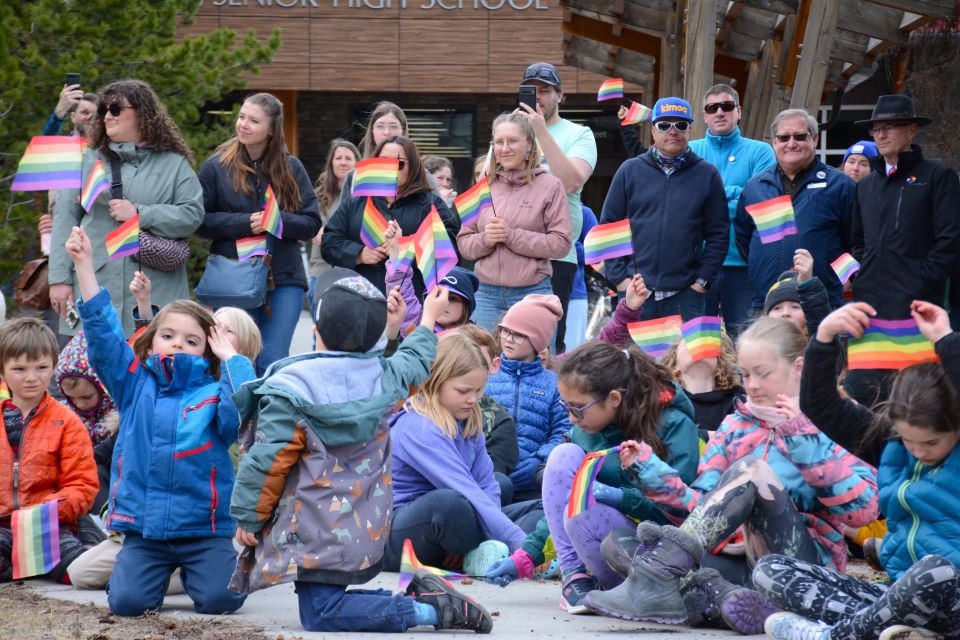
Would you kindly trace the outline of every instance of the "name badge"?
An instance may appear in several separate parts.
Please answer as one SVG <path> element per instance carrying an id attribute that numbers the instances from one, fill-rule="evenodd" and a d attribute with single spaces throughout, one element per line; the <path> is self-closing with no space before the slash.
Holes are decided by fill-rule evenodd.
<path id="1" fill-rule="evenodd" d="M 808 184 L 806 188 L 809 189 L 815 189 L 824 188 L 828 185 L 827 184 L 826 182 L 820 182 L 816 183 L 812 183 Z"/>

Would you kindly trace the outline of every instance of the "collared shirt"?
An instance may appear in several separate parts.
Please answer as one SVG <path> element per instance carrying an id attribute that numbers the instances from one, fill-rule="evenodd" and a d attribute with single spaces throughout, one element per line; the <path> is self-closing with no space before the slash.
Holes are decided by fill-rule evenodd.
<path id="1" fill-rule="evenodd" d="M 795 193 L 798 187 L 803 181 L 807 174 L 811 172 L 817 164 L 817 160 L 815 156 L 811 163 L 805 168 L 799 171 L 795 177 L 791 180 L 789 176 L 784 171 L 781 165 L 777 164 L 777 173 L 780 179 L 781 187 L 784 194 L 792 197 Z"/>

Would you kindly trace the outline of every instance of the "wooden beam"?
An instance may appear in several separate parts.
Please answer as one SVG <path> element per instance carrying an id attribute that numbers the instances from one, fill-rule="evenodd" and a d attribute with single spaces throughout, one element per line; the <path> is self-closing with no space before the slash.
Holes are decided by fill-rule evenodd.
<path id="1" fill-rule="evenodd" d="M 663 10 L 657 5 L 651 6 L 632 0 L 622 0 L 622 6 L 619 12 L 616 0 L 567 0 L 561 4 L 575 13 L 607 23 L 613 26 L 620 25 L 620 28 L 628 27 L 640 32 L 659 37 L 665 35 L 659 29 L 669 11 Z"/>
<path id="2" fill-rule="evenodd" d="M 781 54 L 778 82 L 786 87 L 793 87 L 802 44 L 808 18 L 813 0 L 802 0 L 796 16 L 788 16 L 786 21 L 783 40 L 784 44 Z"/>
<path id="3" fill-rule="evenodd" d="M 748 138 L 762 139 L 764 135 L 776 74 L 776 65 L 779 58 L 779 51 L 781 44 L 778 40 L 770 39 L 765 42 L 759 60 L 755 65 L 751 62 L 751 74 L 748 84 L 746 96 L 741 98 L 744 114 L 741 129 Z"/>
<path id="4" fill-rule="evenodd" d="M 699 105 L 704 95 L 713 83 L 713 66 L 715 54 L 715 40 L 717 32 L 717 0 L 690 0 L 688 6 L 685 50 L 684 55 L 684 97 L 693 105 Z M 702 119 L 694 118 L 691 138 L 698 138 L 704 135 L 704 124 Z"/>
<path id="5" fill-rule="evenodd" d="M 612 35 L 610 24 L 582 15 L 571 9 L 570 22 L 564 22 L 562 26 L 563 33 L 579 36 L 589 39 L 645 54 L 656 58 L 660 52 L 660 39 L 642 32 L 635 31 L 630 24 L 625 24 L 625 31 L 619 36 Z"/>
<path id="6" fill-rule="evenodd" d="M 683 85 L 682 53 L 684 49 L 684 36 L 683 19 L 686 0 L 677 0 L 676 7 L 673 12 L 667 14 L 663 26 L 666 35 L 661 42 L 660 49 L 657 84 L 657 97 L 675 96 L 681 93 Z"/>
<path id="7" fill-rule="evenodd" d="M 840 4 L 832 0 L 814 0 L 811 5 L 804 34 L 802 55 L 799 61 L 789 107 L 806 109 L 808 113 L 815 114 L 820 102 L 830 63 L 830 54 L 833 44 Z"/>
<path id="8" fill-rule="evenodd" d="M 954 16 L 954 0 L 869 0 L 871 4 L 879 5 L 935 18 L 946 19 L 950 18 Z"/>
<path id="9" fill-rule="evenodd" d="M 797 13 L 799 8 L 800 0 L 738 0 L 737 3 L 745 6 L 758 8 L 776 14 L 788 15 Z"/>
<path id="10" fill-rule="evenodd" d="M 876 5 L 862 0 L 845 0 L 837 5 L 839 9 L 837 27 L 853 32 L 869 36 L 889 42 L 900 44 L 905 42 L 900 28 L 903 17 L 903 11 L 888 7 Z"/>
<path id="11" fill-rule="evenodd" d="M 723 54 L 734 58 L 746 61 L 755 60 L 758 56 L 764 39 L 759 39 L 736 32 L 731 32 L 726 45 L 722 51 Z"/>
<path id="12" fill-rule="evenodd" d="M 564 35 L 564 49 L 565 63 L 569 63 L 589 71 L 610 77 L 622 77 L 629 82 L 643 86 L 652 75 L 655 63 L 653 58 L 617 47 L 600 43 L 576 36 Z"/>
<path id="13" fill-rule="evenodd" d="M 772 16 L 767 19 L 756 19 L 756 14 L 741 14 L 733 23 L 731 27 L 732 31 L 761 40 L 772 38 L 776 30 L 776 17 Z"/>

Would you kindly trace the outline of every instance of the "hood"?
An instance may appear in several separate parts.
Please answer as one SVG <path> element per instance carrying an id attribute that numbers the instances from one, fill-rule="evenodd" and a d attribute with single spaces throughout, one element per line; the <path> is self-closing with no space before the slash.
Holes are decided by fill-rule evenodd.
<path id="1" fill-rule="evenodd" d="M 90 364 L 88 357 L 88 348 L 84 333 L 80 331 L 72 338 L 60 353 L 54 373 L 54 379 L 62 394 L 63 392 L 62 380 L 69 377 L 85 379 L 95 386 L 100 395 L 96 406 L 83 412 L 73 405 L 64 393 L 64 402 L 90 427 L 116 408 L 111 398 Z"/>

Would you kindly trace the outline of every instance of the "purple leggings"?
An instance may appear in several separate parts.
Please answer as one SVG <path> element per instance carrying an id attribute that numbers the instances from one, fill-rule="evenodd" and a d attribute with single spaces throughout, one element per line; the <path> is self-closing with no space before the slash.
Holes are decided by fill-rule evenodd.
<path id="1" fill-rule="evenodd" d="M 635 523 L 615 508 L 598 503 L 573 518 L 567 519 L 566 510 L 573 479 L 586 453 L 578 445 L 567 443 L 557 446 L 549 455 L 543 475 L 542 496 L 544 510 L 562 572 L 565 576 L 584 566 L 607 590 L 621 583 L 623 579 L 607 566 L 600 554 L 600 544 L 604 537 L 615 528 L 635 528 Z"/>

